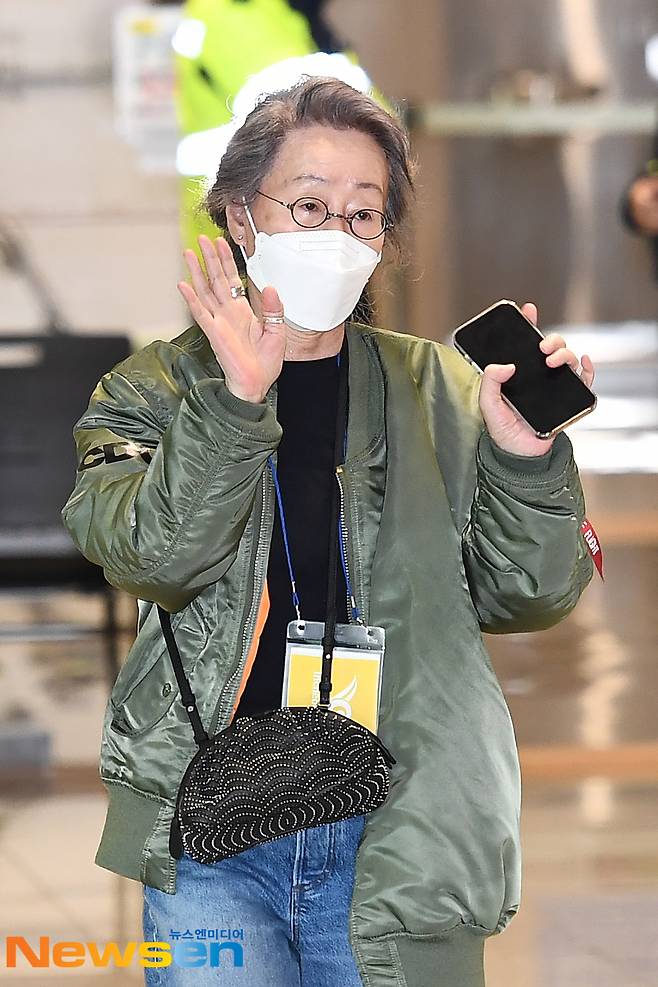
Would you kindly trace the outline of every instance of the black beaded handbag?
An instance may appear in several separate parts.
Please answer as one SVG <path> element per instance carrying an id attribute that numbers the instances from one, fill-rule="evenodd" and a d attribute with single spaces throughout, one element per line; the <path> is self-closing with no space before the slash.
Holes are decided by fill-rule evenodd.
<path id="1" fill-rule="evenodd" d="M 397 762 L 379 738 L 365 726 L 329 708 L 336 615 L 336 583 L 339 539 L 333 535 L 330 542 L 329 574 L 319 706 L 285 706 L 253 716 L 240 716 L 211 739 L 206 733 L 173 635 L 169 613 L 158 606 L 160 621 L 179 689 L 199 749 L 190 762 L 179 786 L 169 842 L 170 853 L 178 860 L 184 852 L 198 862 L 210 864 L 236 855 L 248 848 L 309 828 L 370 812 L 385 803 L 389 792 L 389 768 Z M 342 463 L 341 448 L 347 417 L 347 347 L 344 342 L 340 360 L 335 462 Z M 331 532 L 337 532 L 339 507 L 338 484 L 334 486 Z"/>

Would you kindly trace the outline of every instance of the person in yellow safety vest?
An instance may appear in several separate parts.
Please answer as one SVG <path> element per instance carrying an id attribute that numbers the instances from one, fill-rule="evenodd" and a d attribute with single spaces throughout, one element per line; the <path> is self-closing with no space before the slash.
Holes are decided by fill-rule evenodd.
<path id="1" fill-rule="evenodd" d="M 322 51 L 332 52 L 343 51 L 355 62 L 356 55 L 348 53 L 322 17 L 325 0 L 188 0 L 183 7 L 184 21 L 175 46 L 177 86 L 176 105 L 180 129 L 183 136 L 221 126 L 232 118 L 230 102 L 249 76 L 282 59 Z M 198 250 L 197 235 L 217 236 L 221 232 L 198 209 L 200 198 L 199 182 L 184 175 L 181 180 L 181 235 L 184 247 Z"/>

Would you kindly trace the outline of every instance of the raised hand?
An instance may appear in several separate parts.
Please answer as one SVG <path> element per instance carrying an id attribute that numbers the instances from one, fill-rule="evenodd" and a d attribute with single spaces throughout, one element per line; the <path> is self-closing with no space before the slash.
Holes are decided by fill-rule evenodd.
<path id="1" fill-rule="evenodd" d="M 658 236 L 658 175 L 645 175 L 637 178 L 630 187 L 628 194 L 628 198 L 631 214 L 642 234 L 652 237 Z"/>
<path id="2" fill-rule="evenodd" d="M 501 397 L 501 384 L 506 383 L 515 373 L 514 364 L 489 364 L 484 370 L 481 382 L 479 404 L 486 427 L 494 442 L 501 448 L 511 453 L 524 456 L 537 456 L 549 451 L 555 438 L 539 439 L 531 429 Z M 566 363 L 575 370 L 581 369 L 581 378 L 587 386 L 591 386 L 595 375 L 594 365 L 588 355 L 583 355 L 580 365 L 576 355 L 566 347 L 565 341 L 559 334 L 549 334 L 540 343 L 540 348 L 546 355 L 546 364 L 552 368 Z M 526 303 L 520 311 L 537 326 L 537 307 L 532 303 Z"/>
<path id="3" fill-rule="evenodd" d="M 176 285 L 187 304 L 193 318 L 208 338 L 217 359 L 224 372 L 227 387 L 236 396 L 252 402 L 262 401 L 271 385 L 278 377 L 281 371 L 285 349 L 286 329 L 283 319 L 283 306 L 275 288 L 271 286 L 264 287 L 261 298 L 262 316 L 260 322 L 256 317 L 245 295 L 231 296 L 231 288 L 242 289 L 241 280 L 228 242 L 221 236 L 213 240 L 201 234 L 198 240 L 205 264 L 205 274 L 194 251 L 186 249 L 184 256 L 191 275 L 192 284 L 182 281 Z"/>

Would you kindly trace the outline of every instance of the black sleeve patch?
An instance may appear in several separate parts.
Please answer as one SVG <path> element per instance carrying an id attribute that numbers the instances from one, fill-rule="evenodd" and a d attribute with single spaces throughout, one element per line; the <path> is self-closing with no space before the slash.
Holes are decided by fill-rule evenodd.
<path id="1" fill-rule="evenodd" d="M 127 442 L 108 443 L 103 445 L 90 448 L 85 455 L 78 467 L 78 472 L 86 470 L 102 464 L 109 465 L 138 457 L 148 464 L 152 461 L 153 448 L 135 442 L 125 441 Z"/>

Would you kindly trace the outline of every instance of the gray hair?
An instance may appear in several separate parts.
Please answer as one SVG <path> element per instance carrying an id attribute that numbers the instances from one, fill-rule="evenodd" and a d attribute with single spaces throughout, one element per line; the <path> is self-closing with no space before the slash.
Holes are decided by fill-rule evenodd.
<path id="1" fill-rule="evenodd" d="M 271 168 L 274 158 L 287 135 L 294 130 L 315 124 L 322 124 L 339 129 L 353 129 L 372 137 L 385 154 L 389 171 L 388 192 L 385 213 L 393 228 L 386 236 L 400 256 L 404 238 L 403 229 L 413 197 L 416 162 L 412 159 L 408 135 L 401 123 L 369 96 L 338 79 L 311 77 L 288 89 L 268 94 L 257 104 L 231 139 L 221 159 L 215 180 L 201 205 L 215 224 L 223 230 L 227 228 L 226 207 L 231 203 L 253 200 L 259 187 Z M 245 273 L 245 266 L 241 252 L 231 243 L 239 272 Z"/>

